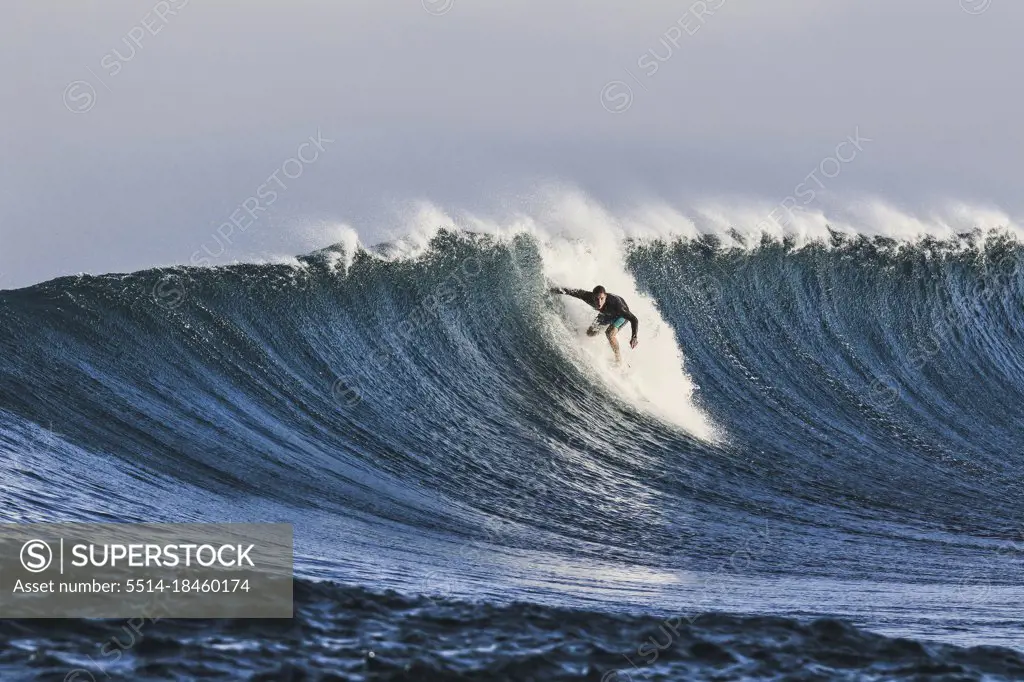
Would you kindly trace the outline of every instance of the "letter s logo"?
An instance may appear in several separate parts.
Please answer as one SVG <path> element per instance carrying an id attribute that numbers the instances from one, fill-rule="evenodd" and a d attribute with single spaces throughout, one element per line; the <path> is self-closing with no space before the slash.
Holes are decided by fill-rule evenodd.
<path id="1" fill-rule="evenodd" d="M 52 562 L 52 551 L 47 543 L 38 539 L 33 539 L 25 543 L 21 550 L 20 556 L 21 562 L 25 570 L 34 573 L 38 573 L 47 569 Z"/>

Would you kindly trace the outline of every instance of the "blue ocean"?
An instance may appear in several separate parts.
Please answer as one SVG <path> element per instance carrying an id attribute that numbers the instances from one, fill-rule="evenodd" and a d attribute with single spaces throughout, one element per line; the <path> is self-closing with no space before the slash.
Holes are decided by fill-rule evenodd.
<path id="1" fill-rule="evenodd" d="M 80 275 L 0 292 L 0 506 L 3 522 L 287 522 L 295 532 L 295 608 L 292 620 L 0 620 L 0 679 L 93 682 L 109 680 L 583 681 L 698 680 L 1023 680 L 1024 510 L 1024 282 L 1021 246 L 998 232 L 909 240 L 835 233 L 808 243 L 768 238 L 740 249 L 726 236 L 623 240 L 551 239 L 530 229 L 501 235 L 454 228 L 439 230 L 414 248 L 340 244 L 282 263 L 160 268 L 126 274 Z M 596 313 L 578 300 L 549 294 L 552 285 L 590 289 L 597 283 L 625 299 L 639 319 L 639 345 L 614 366 L 606 338 L 583 333 Z"/>

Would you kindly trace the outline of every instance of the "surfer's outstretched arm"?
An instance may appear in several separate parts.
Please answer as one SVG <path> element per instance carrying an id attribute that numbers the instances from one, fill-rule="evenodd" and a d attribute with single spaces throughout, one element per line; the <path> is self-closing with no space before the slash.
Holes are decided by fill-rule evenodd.
<path id="1" fill-rule="evenodd" d="M 591 298 L 593 297 L 593 293 L 583 289 L 574 289 L 562 287 L 550 287 L 550 292 L 554 294 L 562 294 L 572 296 L 583 300 L 589 304 L 592 304 Z"/>

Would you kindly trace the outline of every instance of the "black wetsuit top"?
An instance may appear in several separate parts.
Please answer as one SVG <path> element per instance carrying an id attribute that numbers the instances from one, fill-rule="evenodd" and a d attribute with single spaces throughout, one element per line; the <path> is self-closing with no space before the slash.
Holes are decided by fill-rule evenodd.
<path id="1" fill-rule="evenodd" d="M 638 320 L 635 315 L 631 313 L 625 301 L 620 297 L 606 292 L 604 308 L 598 308 L 597 301 L 597 295 L 591 291 L 558 287 L 549 290 L 553 293 L 569 295 L 581 299 L 600 312 L 604 318 L 603 323 L 610 323 L 620 316 L 630 322 L 633 337 L 637 337 L 638 325 Z"/>

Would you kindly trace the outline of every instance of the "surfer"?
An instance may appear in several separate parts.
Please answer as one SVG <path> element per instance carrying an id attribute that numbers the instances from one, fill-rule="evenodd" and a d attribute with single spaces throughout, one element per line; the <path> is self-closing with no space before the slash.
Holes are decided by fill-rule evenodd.
<path id="1" fill-rule="evenodd" d="M 620 350 L 616 336 L 619 329 L 629 320 L 632 333 L 629 345 L 635 349 L 637 345 L 638 319 L 630 311 L 625 301 L 619 296 L 612 294 L 608 294 L 603 286 L 598 285 L 591 291 L 558 287 L 551 288 L 550 293 L 568 295 L 581 299 L 600 312 L 587 331 L 588 336 L 594 336 L 599 333 L 599 327 L 607 325 L 605 334 L 613 350 L 617 364 L 621 364 Z"/>

